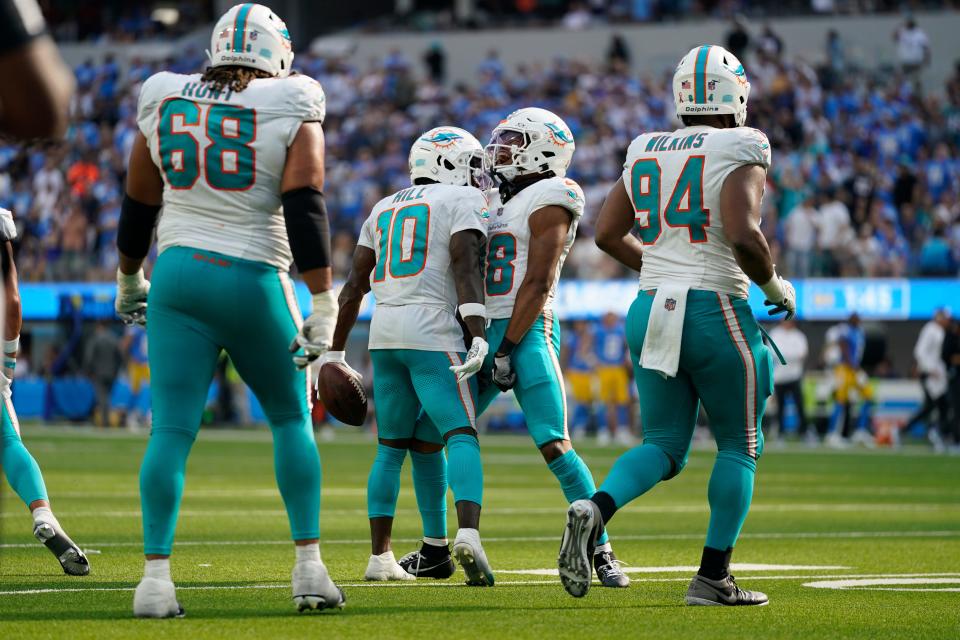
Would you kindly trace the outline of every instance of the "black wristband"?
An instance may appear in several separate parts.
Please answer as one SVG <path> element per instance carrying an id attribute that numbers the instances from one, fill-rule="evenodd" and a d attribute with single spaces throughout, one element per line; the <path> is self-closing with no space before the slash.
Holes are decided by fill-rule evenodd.
<path id="1" fill-rule="evenodd" d="M 301 272 L 331 266 L 330 230 L 324 196 L 322 192 L 312 187 L 303 187 L 282 194 L 283 213 L 290 247 L 297 269 Z"/>
<path id="2" fill-rule="evenodd" d="M 117 232 L 117 247 L 122 254 L 133 259 L 143 259 L 148 255 L 153 237 L 153 233 L 161 205 L 148 205 L 134 199 L 128 195 L 124 194 Z"/>
<path id="3" fill-rule="evenodd" d="M 508 339 L 509 338 L 504 337 L 501 342 L 497 350 L 495 355 L 510 355 L 516 346 L 516 344 Z"/>

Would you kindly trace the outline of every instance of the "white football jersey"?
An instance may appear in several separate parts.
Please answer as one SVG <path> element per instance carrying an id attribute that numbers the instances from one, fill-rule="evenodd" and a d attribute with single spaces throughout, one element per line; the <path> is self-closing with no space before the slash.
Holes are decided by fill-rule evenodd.
<path id="1" fill-rule="evenodd" d="M 572 219 L 549 294 L 543 309 L 550 309 L 554 300 L 563 264 L 575 239 L 577 228 L 584 209 L 585 200 L 582 189 L 575 181 L 565 178 L 554 177 L 536 182 L 525 188 L 501 206 L 498 193 L 491 197 L 488 227 L 488 252 L 486 278 L 486 304 L 488 316 L 493 319 L 511 318 L 517 292 L 526 274 L 530 237 L 531 233 L 529 219 L 533 213 L 547 206 L 556 205 L 571 211 Z"/>
<path id="2" fill-rule="evenodd" d="M 369 349 L 413 349 L 431 351 L 464 351 L 464 336 L 455 316 L 458 302 L 454 276 L 451 267 L 450 242 L 452 235 L 464 230 L 475 229 L 486 235 L 487 200 L 480 190 L 472 187 L 432 184 L 409 187 L 383 199 L 376 204 L 362 226 L 358 245 L 373 249 L 378 260 L 370 278 L 371 288 L 376 301 L 370 328 Z"/>
<path id="3" fill-rule="evenodd" d="M 183 246 L 219 252 L 233 257 L 271 264 L 286 272 L 292 261 L 281 206 L 280 187 L 287 151 L 303 122 L 322 122 L 325 115 L 325 98 L 321 85 L 307 76 L 295 75 L 284 78 L 255 79 L 239 94 L 228 89 L 218 92 L 200 81 L 200 74 L 186 75 L 163 72 L 151 76 L 142 86 L 138 106 L 138 124 L 164 180 L 163 208 L 157 232 L 160 252 L 171 246 Z"/>
<path id="4" fill-rule="evenodd" d="M 750 281 L 738 265 L 724 232 L 719 208 L 721 190 L 727 176 L 740 166 L 756 164 L 768 169 L 771 163 L 771 150 L 766 136 L 756 129 L 741 127 L 723 129 L 696 125 L 675 131 L 643 134 L 636 138 L 629 147 L 623 173 L 623 183 L 636 212 L 636 228 L 644 245 L 643 267 L 640 277 L 640 289 L 655 289 L 662 283 L 684 283 L 693 288 L 747 297 Z"/>

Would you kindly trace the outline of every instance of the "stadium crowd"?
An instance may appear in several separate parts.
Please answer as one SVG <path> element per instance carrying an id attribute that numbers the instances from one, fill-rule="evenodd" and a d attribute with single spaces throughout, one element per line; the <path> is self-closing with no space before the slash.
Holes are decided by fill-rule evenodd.
<path id="1" fill-rule="evenodd" d="M 913 76 L 898 69 L 855 69 L 845 58 L 838 35 L 827 36 L 826 65 L 818 68 L 785 54 L 776 34 L 769 28 L 747 50 L 744 61 L 753 86 L 749 124 L 768 133 L 775 152 L 765 200 L 763 229 L 788 276 L 956 276 L 960 253 L 960 65 L 942 90 L 923 90 Z M 464 84 L 445 83 L 442 49 L 426 53 L 423 67 L 396 52 L 363 69 L 345 60 L 298 55 L 295 65 L 321 82 L 327 94 L 327 198 L 335 223 L 335 275 L 345 277 L 358 229 L 373 202 L 408 182 L 406 157 L 409 142 L 420 132 L 443 121 L 465 127 L 483 140 L 505 113 L 533 103 L 561 113 L 575 133 L 577 148 L 570 174 L 585 188 L 588 210 L 565 277 L 604 278 L 627 276 L 618 265 L 602 257 L 590 239 L 594 218 L 610 185 L 619 176 L 626 146 L 637 132 L 675 128 L 668 73 L 631 73 L 629 43 L 615 37 L 606 63 L 597 66 L 573 59 L 535 62 L 509 70 L 493 51 L 478 65 L 475 82 Z M 16 247 L 23 280 L 110 281 L 116 266 L 115 237 L 127 155 L 136 131 L 136 98 L 141 82 L 160 68 L 188 73 L 203 68 L 202 54 L 194 53 L 156 64 L 134 60 L 126 67 L 109 57 L 99 63 L 85 60 L 75 67 L 78 86 L 67 143 L 44 147 L 0 147 L 0 205 L 14 210 L 21 237 Z"/>

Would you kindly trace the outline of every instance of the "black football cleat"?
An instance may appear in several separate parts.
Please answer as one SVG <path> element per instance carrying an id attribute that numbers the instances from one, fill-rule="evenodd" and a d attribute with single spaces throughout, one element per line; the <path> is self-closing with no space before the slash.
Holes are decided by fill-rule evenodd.
<path id="1" fill-rule="evenodd" d="M 719 580 L 710 579 L 698 574 L 692 579 L 685 597 L 686 604 L 693 606 L 764 606 L 768 604 L 768 599 L 765 593 L 743 590 L 737 585 L 733 576 L 729 575 Z"/>
<path id="2" fill-rule="evenodd" d="M 398 564 L 408 573 L 419 578 L 449 579 L 456 571 L 456 566 L 452 558 L 448 545 L 438 546 L 421 543 L 420 549 L 406 554 L 398 560 Z"/>
<path id="3" fill-rule="evenodd" d="M 630 586 L 630 578 L 621 570 L 620 562 L 616 557 L 612 550 L 608 551 L 596 552 L 593 557 L 594 568 L 602 586 L 612 588 L 625 588 Z"/>

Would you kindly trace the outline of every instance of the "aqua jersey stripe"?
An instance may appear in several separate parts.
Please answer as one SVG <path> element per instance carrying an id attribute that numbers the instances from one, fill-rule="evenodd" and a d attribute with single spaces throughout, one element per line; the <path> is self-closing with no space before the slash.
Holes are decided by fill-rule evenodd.
<path id="1" fill-rule="evenodd" d="M 253 6 L 253 3 L 248 3 L 241 6 L 235 19 L 233 39 L 233 52 L 238 53 L 243 52 L 246 24 L 248 16 Z"/>
<path id="2" fill-rule="evenodd" d="M 697 56 L 694 73 L 694 85 L 695 97 L 694 102 L 698 104 L 702 104 L 706 103 L 706 69 L 709 53 L 711 46 L 702 46 L 699 50 Z"/>

